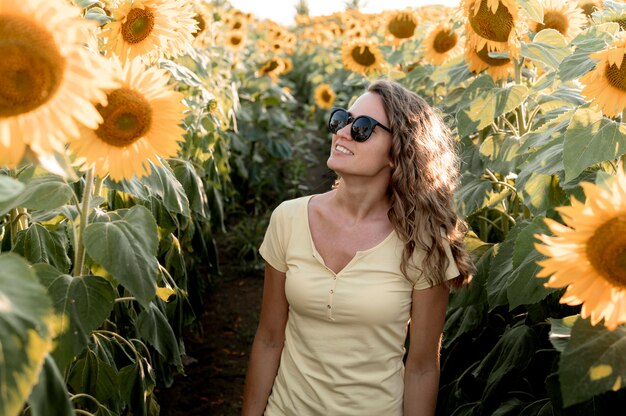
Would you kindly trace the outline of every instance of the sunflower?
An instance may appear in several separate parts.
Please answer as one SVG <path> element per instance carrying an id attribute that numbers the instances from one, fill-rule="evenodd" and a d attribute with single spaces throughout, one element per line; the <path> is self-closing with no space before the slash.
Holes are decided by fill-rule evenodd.
<path id="1" fill-rule="evenodd" d="M 384 60 L 381 50 L 372 42 L 361 39 L 359 39 L 344 41 L 342 48 L 342 58 L 344 67 L 348 70 L 366 75 L 379 71 L 383 68 Z"/>
<path id="2" fill-rule="evenodd" d="M 334 102 L 336 95 L 329 84 L 324 83 L 317 86 L 314 91 L 314 100 L 316 104 L 319 108 L 326 109 L 330 109 Z"/>
<path id="3" fill-rule="evenodd" d="M 552 28 L 556 30 L 563 35 L 565 39 L 569 42 L 583 30 L 583 28 L 587 23 L 587 19 L 582 10 L 574 3 L 570 1 L 558 0 L 543 0 L 543 23 L 533 22 L 530 23 L 530 30 L 536 33 L 544 29 Z"/>
<path id="4" fill-rule="evenodd" d="M 582 305 L 581 314 L 583 318 L 590 317 L 593 326 L 604 318 L 604 324 L 609 330 L 613 330 L 619 325 L 626 322 L 626 263 L 623 258 L 626 251 L 626 177 L 620 164 L 617 174 L 607 182 L 606 188 L 590 183 L 581 183 L 586 197 L 585 204 L 572 198 L 572 205 L 556 208 L 561 214 L 565 225 L 550 219 L 545 220 L 554 236 L 535 235 L 543 244 L 535 243 L 536 250 L 549 257 L 537 263 L 543 268 L 537 273 L 537 277 L 550 277 L 545 286 L 553 288 L 568 287 L 559 302 L 570 305 Z"/>
<path id="5" fill-rule="evenodd" d="M 626 107 L 626 59 L 623 58 L 626 54 L 626 35 L 621 35 L 616 38 L 608 48 L 591 54 L 590 57 L 598 60 L 595 69 L 580 77 L 580 82 L 585 85 L 581 92 L 585 98 L 592 101 L 592 105 L 601 110 L 603 114 L 609 117 L 614 117 L 621 113 Z"/>
<path id="6" fill-rule="evenodd" d="M 195 14 L 190 3 L 184 0 L 122 0 L 113 7 L 111 11 L 113 21 L 105 25 L 100 33 L 105 42 L 104 50 L 110 53 L 114 53 L 124 59 L 132 59 L 138 56 L 151 61 L 161 57 L 177 57 L 185 53 L 193 40 L 193 35 L 198 29 L 198 23 L 194 18 Z"/>
<path id="7" fill-rule="evenodd" d="M 513 56 L 517 56 L 518 48 L 516 42 L 513 42 L 516 34 L 516 27 L 519 23 L 518 10 L 517 4 L 515 0 L 461 0 L 461 5 L 467 19 L 465 26 L 469 46 L 476 50 L 482 50 L 485 46 L 489 52 L 494 51 L 508 51 Z"/>
<path id="8" fill-rule="evenodd" d="M 486 45 L 482 50 L 478 51 L 466 44 L 465 55 L 465 59 L 468 64 L 470 71 L 475 73 L 479 73 L 485 70 L 495 81 L 503 79 L 505 80 L 514 73 L 514 66 L 512 60 L 508 58 L 490 57 Z"/>
<path id="9" fill-rule="evenodd" d="M 281 73 L 283 73 L 285 68 L 284 63 L 282 59 L 278 57 L 272 57 L 263 63 L 263 65 L 259 68 L 258 72 L 258 76 L 269 76 L 275 81 Z"/>
<path id="10" fill-rule="evenodd" d="M 98 109 L 104 121 L 94 129 L 84 129 L 79 137 L 69 142 L 69 150 L 76 155 L 76 163 L 84 170 L 94 167 L 96 175 L 103 177 L 109 174 L 112 180 L 132 179 L 133 175 L 141 177 L 150 173 L 149 162 L 158 163 L 160 157 L 176 156 L 179 148 L 179 141 L 183 140 L 184 129 L 180 127 L 186 107 L 182 103 L 183 95 L 167 87 L 169 77 L 165 71 L 152 66 L 146 68 L 139 57 L 121 64 L 117 59 L 114 66 L 121 82 L 121 87 L 107 91 L 107 106 L 99 105 Z"/>
<path id="11" fill-rule="evenodd" d="M 453 58 L 459 55 L 463 52 L 463 46 L 458 32 L 454 31 L 451 24 L 444 23 L 440 23 L 433 28 L 422 44 L 424 51 L 424 58 L 433 65 L 441 65 Z"/>
<path id="12" fill-rule="evenodd" d="M 80 16 L 80 9 L 62 2 L 52 2 L 41 0 L 2 0 L 0 4 L 0 108 L 0 166 L 16 166 L 21 160 L 28 145 L 38 157 L 51 155 L 53 151 L 63 152 L 68 137 L 78 135 L 78 122 L 95 127 L 101 118 L 93 103 L 106 100 L 104 89 L 115 86 L 109 74 L 107 61 L 84 48 L 84 41 L 93 26 Z"/>
<path id="13" fill-rule="evenodd" d="M 392 38 L 397 41 L 404 41 L 414 36 L 418 22 L 415 13 L 408 11 L 398 11 L 390 13 L 385 27 L 387 34 L 391 35 Z"/>
<path id="14" fill-rule="evenodd" d="M 591 16 L 593 12 L 598 10 L 602 10 L 602 1 L 600 0 L 579 0 L 577 5 L 588 18 L 591 17 Z"/>
<path id="15" fill-rule="evenodd" d="M 598 12 L 594 13 L 591 17 L 593 24 L 597 25 L 608 22 L 613 22 L 617 23 L 622 31 L 626 30 L 626 11 L 623 7 L 623 5 L 619 5 L 618 7 L 608 7 Z"/>
<path id="16" fill-rule="evenodd" d="M 245 45 L 246 41 L 246 37 L 244 32 L 240 31 L 231 31 L 226 34 L 226 46 L 232 50 L 236 51 L 240 51 Z"/>

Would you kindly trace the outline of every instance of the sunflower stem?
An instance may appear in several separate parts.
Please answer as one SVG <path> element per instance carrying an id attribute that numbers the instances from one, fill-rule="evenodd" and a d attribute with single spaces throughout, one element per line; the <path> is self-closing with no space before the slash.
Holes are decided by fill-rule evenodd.
<path id="1" fill-rule="evenodd" d="M 75 258 L 74 263 L 73 276 L 81 276 L 83 273 L 85 254 L 83 236 L 88 221 L 89 207 L 93 185 L 94 185 L 94 172 L 92 167 L 87 171 L 80 211 L 80 219 L 77 232 L 75 234 Z"/>
<path id="2" fill-rule="evenodd" d="M 527 131 L 528 126 L 526 123 L 526 117 L 524 109 L 523 102 L 516 108 L 516 115 L 518 128 L 517 131 L 519 137 L 523 136 Z M 516 85 L 522 85 L 521 70 L 523 62 L 523 58 L 518 59 L 514 59 L 514 77 Z"/>

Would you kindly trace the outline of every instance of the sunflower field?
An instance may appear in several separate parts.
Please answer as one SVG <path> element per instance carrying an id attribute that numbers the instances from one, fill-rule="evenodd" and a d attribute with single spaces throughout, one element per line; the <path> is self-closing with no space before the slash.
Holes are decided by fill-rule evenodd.
<path id="1" fill-rule="evenodd" d="M 341 13 L 311 18 L 306 1 L 299 1 L 294 25 L 285 26 L 238 11 L 225 0 L 0 0 L 0 415 L 159 415 L 158 387 L 167 387 L 185 370 L 183 333 L 194 325 L 219 264 L 218 242 L 225 238 L 237 246 L 240 261 L 262 267 L 256 251 L 271 209 L 281 201 L 311 192 L 306 180 L 311 169 L 325 162 L 314 150 L 327 145 L 326 118 L 334 103 L 346 107 L 377 77 L 392 78 L 419 94 L 440 111 L 456 136 L 463 166 L 455 207 L 470 227 L 465 240 L 478 268 L 471 284 L 451 294 L 443 339 L 438 415 L 609 415 L 626 404 L 626 178 L 626 3 L 585 0 L 461 0 L 458 7 L 431 6 L 372 14 L 361 13 L 355 0 Z"/>

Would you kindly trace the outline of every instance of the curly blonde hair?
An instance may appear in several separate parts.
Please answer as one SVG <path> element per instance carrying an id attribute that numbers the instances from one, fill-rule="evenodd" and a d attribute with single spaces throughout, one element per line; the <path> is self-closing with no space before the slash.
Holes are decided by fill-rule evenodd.
<path id="1" fill-rule="evenodd" d="M 463 240 L 467 227 L 464 221 L 458 217 L 454 209 L 454 193 L 459 180 L 460 160 L 456 152 L 453 136 L 441 118 L 425 100 L 396 82 L 384 79 L 373 82 L 367 90 L 380 96 L 393 133 L 391 156 L 393 166 L 389 189 L 391 205 L 388 215 L 393 227 L 405 244 L 400 269 L 408 279 L 407 269 L 416 248 L 425 249 L 426 255 L 422 266 L 416 265 L 433 285 L 444 283 L 452 287 L 459 287 L 470 280 L 475 268 L 463 244 Z M 449 245 L 461 276 L 449 281 L 444 280 L 449 261 L 445 251 L 445 240 Z"/>

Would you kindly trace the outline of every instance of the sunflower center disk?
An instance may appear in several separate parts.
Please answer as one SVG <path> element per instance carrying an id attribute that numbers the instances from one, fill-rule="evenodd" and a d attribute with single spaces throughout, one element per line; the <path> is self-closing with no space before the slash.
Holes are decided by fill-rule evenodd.
<path id="1" fill-rule="evenodd" d="M 609 84 L 613 87 L 622 91 L 626 92 L 626 55 L 625 55 L 620 66 L 607 64 L 605 72 L 605 76 Z"/>
<path id="2" fill-rule="evenodd" d="M 476 52 L 477 56 L 484 62 L 486 63 L 490 66 L 492 66 L 496 67 L 505 65 L 509 63 L 511 59 L 505 58 L 494 58 L 489 56 L 487 47 L 485 47 L 479 51 Z"/>
<path id="3" fill-rule="evenodd" d="M 332 99 L 331 95 L 330 94 L 327 90 L 324 90 L 321 95 L 322 100 L 327 103 L 331 101 Z"/>
<path id="4" fill-rule="evenodd" d="M 626 217 L 617 217 L 608 221 L 598 228 L 593 235 L 587 242 L 586 253 L 589 260 L 594 269 L 613 285 L 621 288 L 626 289 Z"/>
<path id="5" fill-rule="evenodd" d="M 546 11 L 544 14 L 544 20 L 543 24 L 538 24 L 537 28 L 537 32 L 547 28 L 555 29 L 556 30 L 563 35 L 565 35 L 568 29 L 569 25 L 568 19 L 562 13 L 555 11 Z"/>
<path id="6" fill-rule="evenodd" d="M 409 17 L 403 16 L 399 16 L 391 20 L 388 26 L 389 32 L 395 37 L 399 39 L 405 39 L 409 38 L 413 36 L 415 31 L 416 25 Z"/>
<path id="7" fill-rule="evenodd" d="M 495 13 L 492 13 L 488 6 L 488 0 L 482 0 L 479 10 L 476 14 L 470 13 L 469 22 L 475 33 L 488 40 L 499 42 L 504 42 L 508 41 L 509 35 L 513 27 L 513 17 L 504 4 L 500 3 Z"/>
<path id="8" fill-rule="evenodd" d="M 197 23 L 198 28 L 193 34 L 194 38 L 200 35 L 206 28 L 206 22 L 204 18 L 199 14 L 194 15 L 194 19 Z"/>
<path id="9" fill-rule="evenodd" d="M 368 46 L 358 46 L 354 48 L 353 47 L 351 55 L 354 61 L 361 65 L 365 67 L 370 67 L 376 63 L 376 59 L 374 55 L 370 50 Z"/>
<path id="10" fill-rule="evenodd" d="M 136 8 L 132 8 L 128 14 L 125 21 L 122 25 L 122 35 L 125 41 L 132 44 L 139 43 L 149 36 L 153 29 L 154 25 L 154 15 L 149 8 L 144 9 Z"/>
<path id="11" fill-rule="evenodd" d="M 65 68 L 65 60 L 61 55 L 52 35 L 29 17 L 9 14 L 0 16 L 0 118 L 15 116 L 29 112 L 41 106 L 53 97 L 62 82 Z"/>
<path id="12" fill-rule="evenodd" d="M 435 51 L 439 53 L 443 53 L 447 52 L 453 48 L 454 48 L 457 43 L 458 37 L 455 32 L 445 31 L 441 31 L 436 34 L 433 44 L 433 47 Z"/>
<path id="13" fill-rule="evenodd" d="M 626 18 L 622 17 L 621 17 L 611 20 L 611 21 L 619 24 L 620 28 L 620 30 L 626 30 Z"/>
<path id="14" fill-rule="evenodd" d="M 113 146 L 120 147 L 125 147 L 135 142 L 147 133 L 150 129 L 152 117 L 152 110 L 149 103 L 143 95 L 133 90 L 122 88 L 113 91 L 108 96 L 108 105 L 104 107 L 98 104 L 97 108 L 105 121 L 96 129 L 96 135 L 105 142 Z"/>

